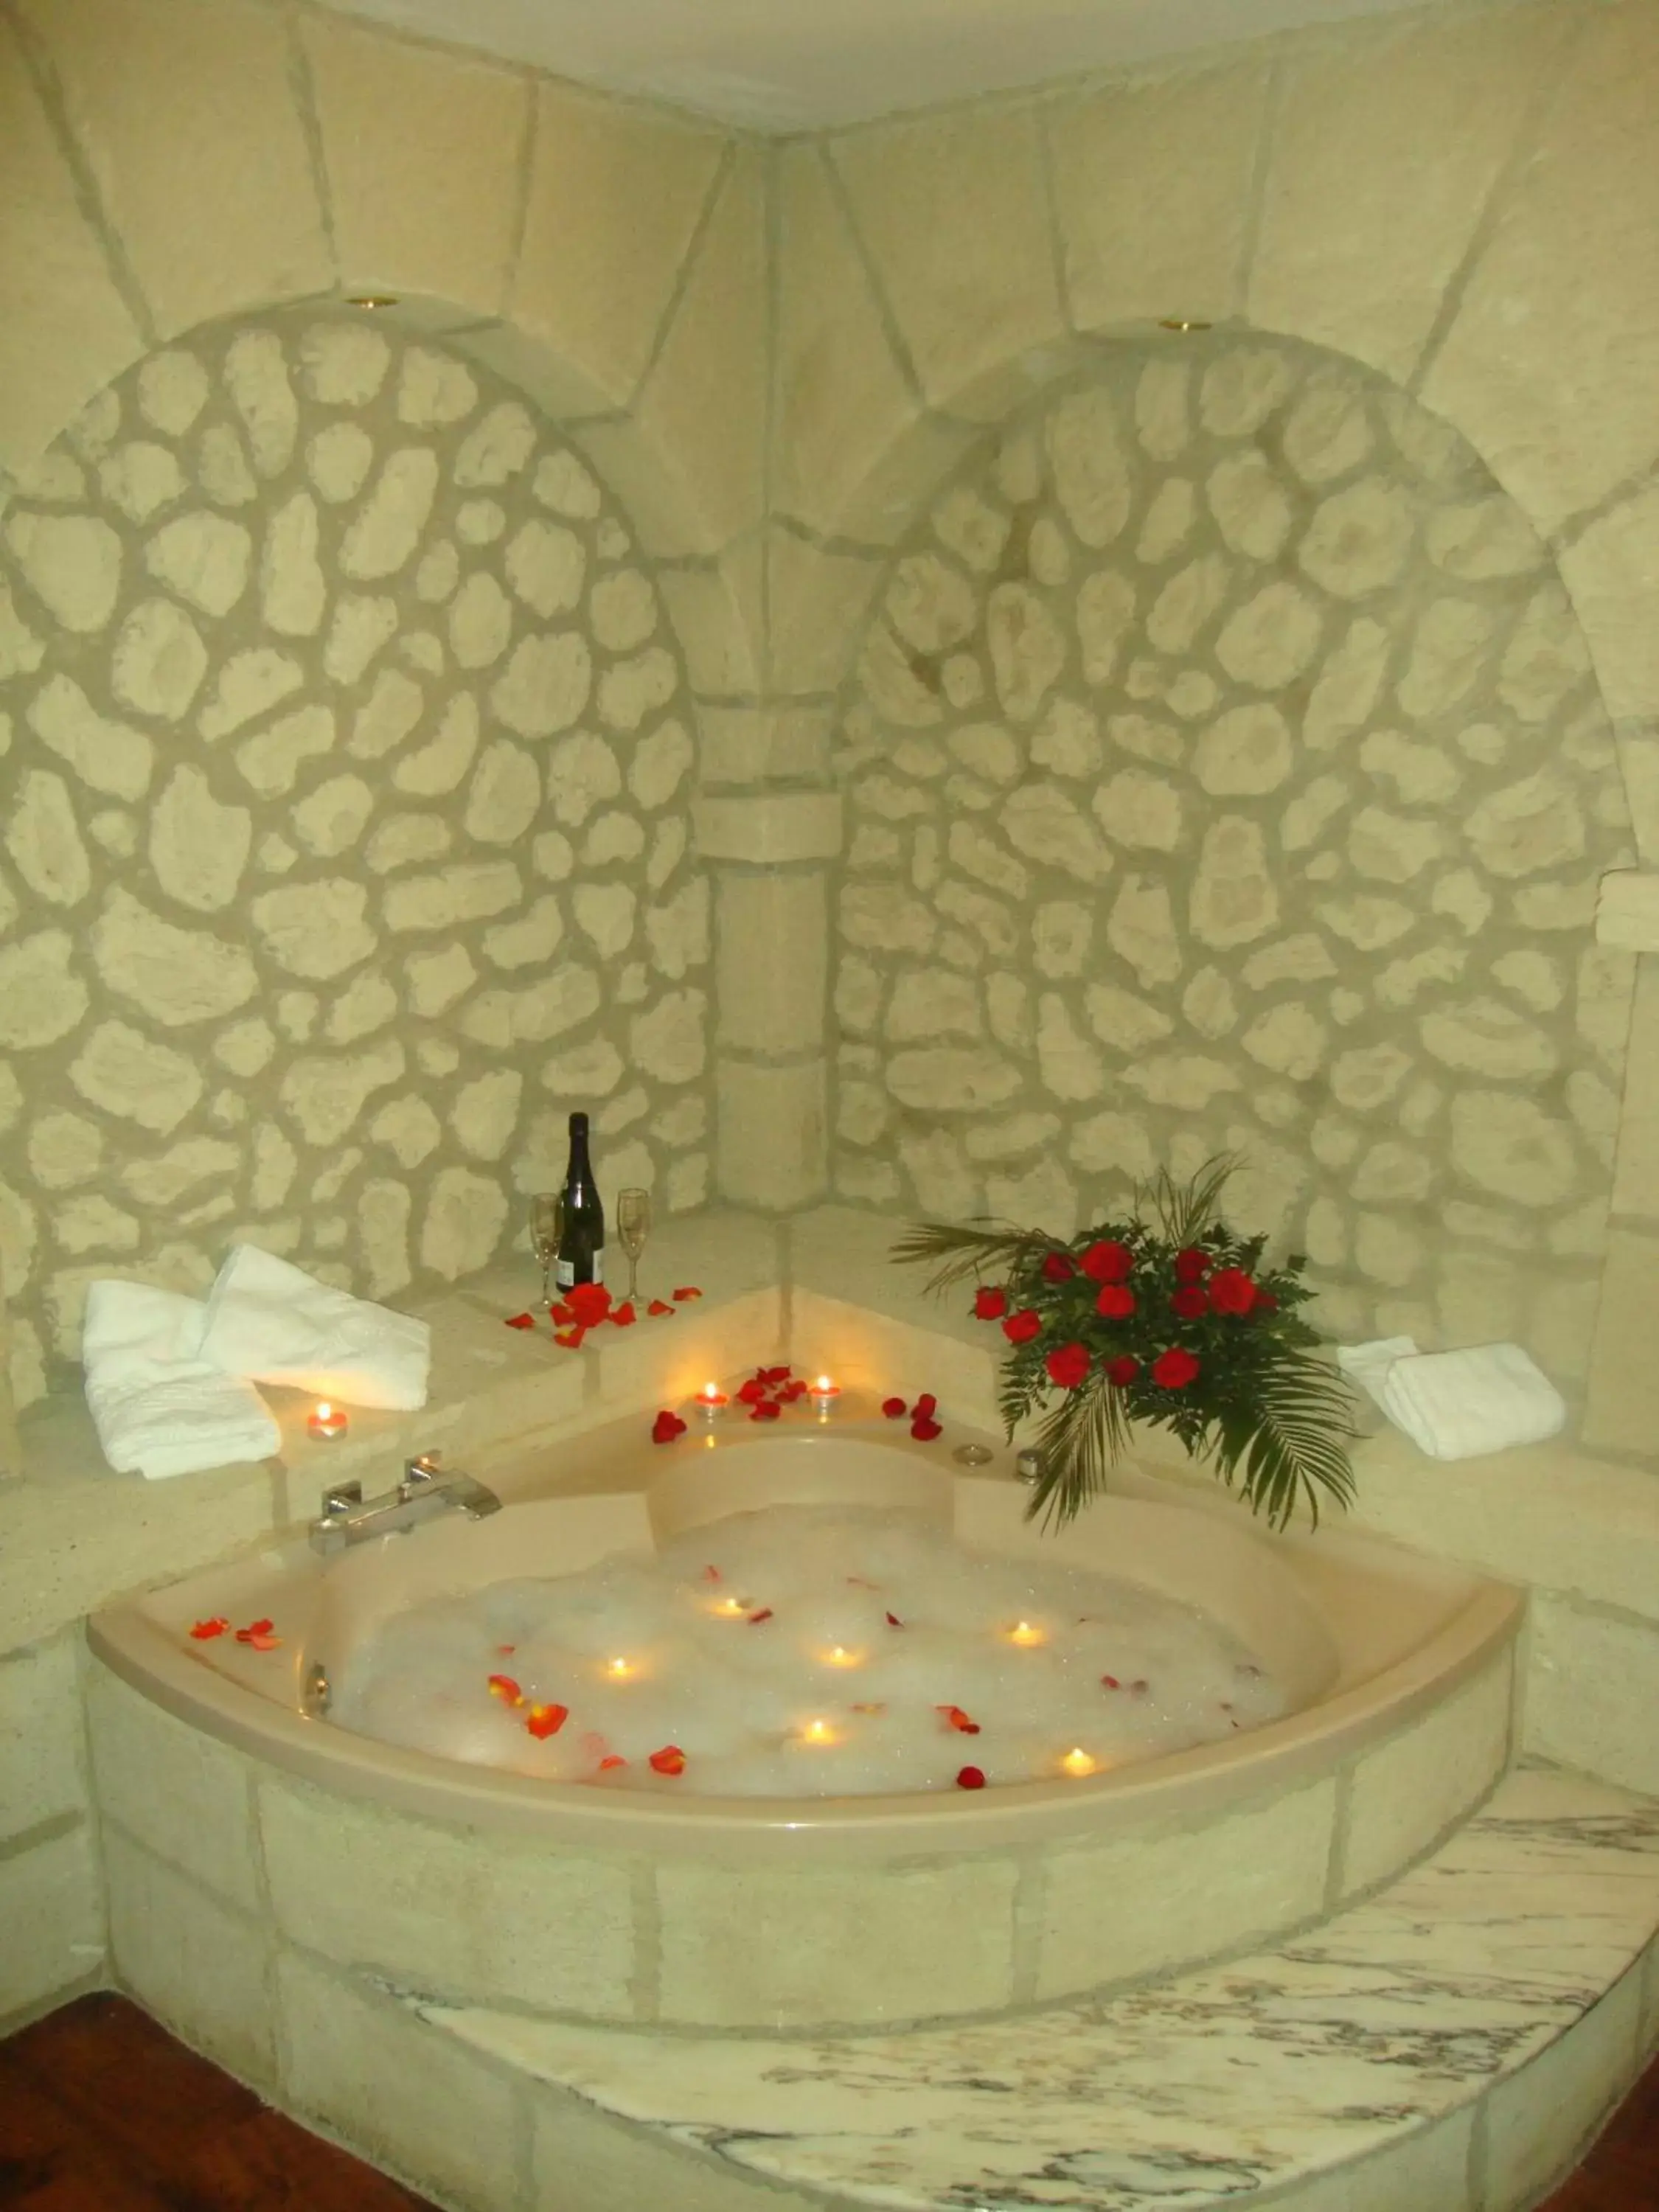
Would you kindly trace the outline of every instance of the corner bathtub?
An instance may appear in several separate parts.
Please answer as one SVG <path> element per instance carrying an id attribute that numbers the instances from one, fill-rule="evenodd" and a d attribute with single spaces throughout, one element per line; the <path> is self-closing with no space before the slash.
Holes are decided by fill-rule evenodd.
<path id="1" fill-rule="evenodd" d="M 635 1422 L 479 1474 L 505 1500 L 488 1520 L 442 1519 L 321 1561 L 301 1535 L 95 1616 L 90 1706 L 102 1817 L 155 1850 L 168 1781 L 223 1799 L 246 1863 L 223 1879 L 275 1937 L 424 1996 L 611 2023 L 808 2030 L 994 2014 L 1164 1973 L 1312 1921 L 1422 1852 L 1486 1794 L 1506 1765 L 1516 1595 L 1339 1530 L 1274 1539 L 1231 1507 L 1133 1474 L 1059 1537 L 1030 1527 L 1006 1449 L 970 1475 L 932 1448 L 843 1418 L 830 1427 L 732 1428 L 653 1452 Z M 1287 1683 L 1293 1711 L 1265 1728 L 1118 1771 L 967 1792 L 788 1802 L 615 1792 L 454 1763 L 352 1735 L 307 1711 L 306 1686 L 389 1613 L 428 1596 L 540 1571 L 556 1573 L 757 1504 L 836 1501 L 908 1506 L 984 1549 L 1041 1554 L 1139 1581 L 1219 1619 Z M 190 1623 L 209 1613 L 276 1621 L 280 1653 L 189 1639 Z"/>

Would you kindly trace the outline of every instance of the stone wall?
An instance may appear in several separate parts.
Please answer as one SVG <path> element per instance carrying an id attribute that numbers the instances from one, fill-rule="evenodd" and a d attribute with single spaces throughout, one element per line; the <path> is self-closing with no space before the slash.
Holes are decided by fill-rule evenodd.
<path id="1" fill-rule="evenodd" d="M 0 533 L 0 1243 L 20 1402 L 39 1395 L 46 1360 L 74 1358 L 86 1280 L 112 1272 L 198 1287 L 240 1237 L 374 1297 L 477 1271 L 523 1231 L 517 1196 L 562 1172 L 568 1110 L 592 1108 L 603 1183 L 653 1185 L 671 1210 L 706 1197 L 708 882 L 689 850 L 693 722 L 682 659 L 656 582 L 616 501 L 562 437 L 489 373 L 435 344 L 339 312 L 220 325 L 155 353 L 100 394 L 20 482 Z"/>
<path id="2" fill-rule="evenodd" d="M 1518 1335 L 1567 1383 L 1586 1372 L 1603 1253 L 1634 960 L 1592 940 L 1596 878 L 1633 859 L 1623 785 L 1585 643 L 1545 544 L 1463 440 L 1393 386 L 1312 346 L 1189 335 L 1106 351 L 1083 380 L 1016 416 L 960 468 L 891 559 L 840 725 L 851 829 L 838 904 L 836 1191 L 846 1199 L 954 1219 L 986 1212 L 1072 1233 L 1166 1163 L 1182 1174 L 1220 1151 L 1240 1156 L 1230 1210 L 1315 1261 L 1323 1326 L 1344 1338 L 1408 1330 L 1427 1346 Z"/>

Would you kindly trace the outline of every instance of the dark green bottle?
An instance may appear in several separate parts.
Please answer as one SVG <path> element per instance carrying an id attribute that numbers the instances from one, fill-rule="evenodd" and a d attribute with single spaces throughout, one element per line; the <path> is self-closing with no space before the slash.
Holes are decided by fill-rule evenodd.
<path id="1" fill-rule="evenodd" d="M 562 1291 L 580 1285 L 603 1283 L 605 1216 L 589 1161 L 587 1115 L 574 1112 L 569 1118 L 569 1152 L 562 1193 L 562 1224 L 555 1263 L 555 1285 Z"/>

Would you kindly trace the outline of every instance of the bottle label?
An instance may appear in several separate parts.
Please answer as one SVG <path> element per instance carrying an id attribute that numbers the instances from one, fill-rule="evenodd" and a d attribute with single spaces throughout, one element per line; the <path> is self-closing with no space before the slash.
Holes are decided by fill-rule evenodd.
<path id="1" fill-rule="evenodd" d="M 562 1290 L 574 1287 L 577 1279 L 574 1261 L 560 1260 L 556 1262 L 554 1272 L 555 1285 Z M 595 1284 L 603 1284 L 603 1251 L 592 1255 L 591 1273 L 586 1279 Z"/>

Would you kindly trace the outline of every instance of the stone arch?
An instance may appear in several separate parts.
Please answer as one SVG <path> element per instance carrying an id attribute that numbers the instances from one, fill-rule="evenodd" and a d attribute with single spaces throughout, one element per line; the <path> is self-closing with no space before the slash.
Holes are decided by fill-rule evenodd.
<path id="1" fill-rule="evenodd" d="M 842 1041 L 836 1188 L 845 1198 L 954 1216 L 988 1210 L 1072 1227 L 1067 1209 L 1113 1203 L 1173 1146 L 1178 1167 L 1248 1140 L 1268 1164 L 1238 1195 L 1245 1217 L 1318 1248 L 1334 1330 L 1526 1336 L 1567 1380 L 1588 1367 L 1632 977 L 1630 957 L 1593 945 L 1595 878 L 1632 860 L 1622 786 L 1585 643 L 1547 547 L 1463 439 L 1382 379 L 1325 349 L 1231 328 L 1187 343 L 1074 348 L 1036 387 L 1025 359 L 971 387 L 975 412 L 1028 395 L 951 471 L 927 470 L 928 427 L 913 424 L 906 458 L 934 495 L 910 531 L 877 562 L 857 666 L 842 680 L 840 739 L 850 809 L 836 966 Z M 1521 1311 L 1514 1251 L 1553 1254 L 1536 1313 Z M 1368 1127 L 1405 1098 L 1405 1132 Z M 1539 839 L 1512 834 L 1530 808 Z"/>
<path id="2" fill-rule="evenodd" d="M 472 1274 L 519 1238 L 517 1190 L 547 1186 L 562 1165 L 563 1111 L 591 1106 L 617 1175 L 686 1208 L 707 1197 L 708 884 L 692 829 L 695 702 L 658 562 L 579 449 L 489 368 L 417 320 L 315 304 L 208 325 L 143 356 L 20 476 L 0 536 L 0 716 L 9 734 L 0 1022 L 11 1061 L 0 1103 L 0 1238 L 24 1402 L 40 1389 L 43 1356 L 73 1357 L 86 1279 L 129 1271 L 195 1289 L 228 1237 L 246 1236 L 372 1296 Z"/>

